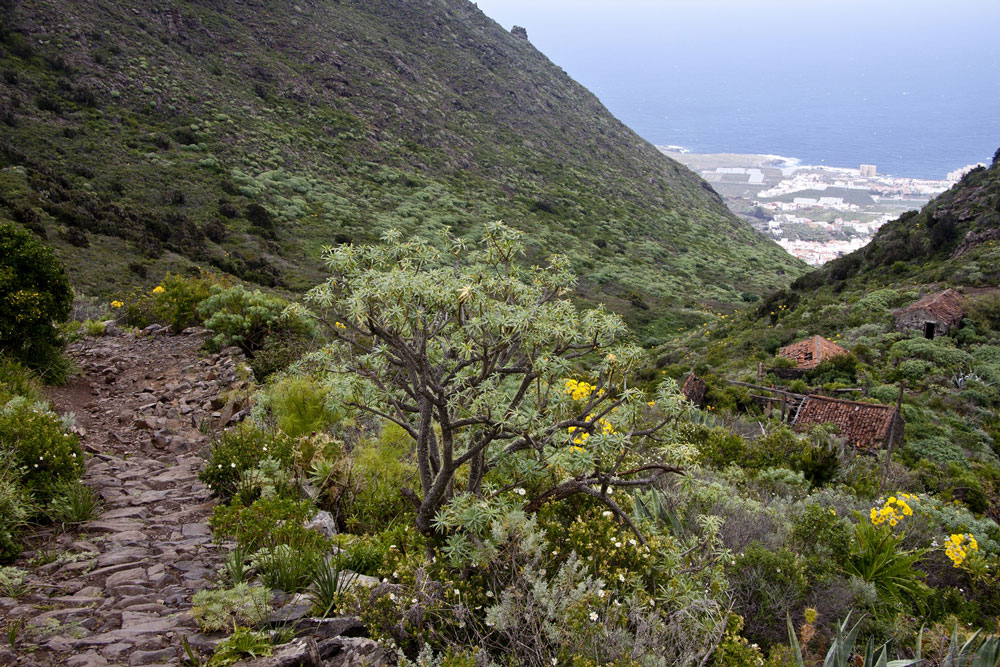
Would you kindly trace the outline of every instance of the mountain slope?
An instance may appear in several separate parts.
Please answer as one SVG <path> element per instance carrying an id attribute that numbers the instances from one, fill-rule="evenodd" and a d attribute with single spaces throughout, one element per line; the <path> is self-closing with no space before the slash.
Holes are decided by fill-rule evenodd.
<path id="1" fill-rule="evenodd" d="M 77 283 L 89 293 L 157 277 L 165 270 L 206 263 L 259 283 L 299 290 L 319 279 L 318 254 L 323 243 L 376 240 L 390 227 L 432 235 L 449 226 L 458 234 L 472 233 L 483 220 L 503 219 L 529 233 L 537 258 L 556 250 L 572 256 L 584 299 L 605 302 L 648 331 L 671 321 L 657 309 L 729 301 L 782 286 L 804 266 L 732 215 L 708 185 L 620 124 L 595 98 L 524 40 L 503 30 L 466 0 L 305 0 L 298 2 L 227 0 L 144 3 L 3 0 L 0 4 L 0 119 L 5 125 L 0 147 L 0 211 L 60 243 Z"/>

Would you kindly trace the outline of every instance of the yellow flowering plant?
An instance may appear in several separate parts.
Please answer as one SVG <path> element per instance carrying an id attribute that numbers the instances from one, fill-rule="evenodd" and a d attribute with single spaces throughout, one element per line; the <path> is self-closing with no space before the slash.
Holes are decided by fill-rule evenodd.
<path id="1" fill-rule="evenodd" d="M 888 523 L 890 527 L 895 527 L 907 517 L 912 516 L 913 512 L 910 503 L 918 500 L 917 496 L 906 493 L 900 493 L 894 496 L 890 496 L 884 503 L 879 503 L 874 507 L 871 508 L 869 517 L 872 524 L 878 526 Z"/>
<path id="2" fill-rule="evenodd" d="M 945 552 L 947 557 L 951 560 L 953 567 L 958 568 L 964 563 L 971 553 L 979 550 L 978 540 L 970 533 L 963 534 L 952 534 L 949 538 L 945 540 Z"/>

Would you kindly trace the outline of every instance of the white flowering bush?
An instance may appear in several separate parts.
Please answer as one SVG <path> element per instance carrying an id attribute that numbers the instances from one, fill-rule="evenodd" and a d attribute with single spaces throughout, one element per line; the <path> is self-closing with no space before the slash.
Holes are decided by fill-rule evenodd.
<path id="1" fill-rule="evenodd" d="M 33 402 L 23 397 L 16 397 L 9 400 L 0 410 L 0 449 L 7 451 L 20 479 L 20 483 L 37 503 L 46 503 L 60 490 L 60 486 L 79 479 L 84 469 L 83 453 L 76 435 L 66 431 L 62 420 L 44 404 Z"/>

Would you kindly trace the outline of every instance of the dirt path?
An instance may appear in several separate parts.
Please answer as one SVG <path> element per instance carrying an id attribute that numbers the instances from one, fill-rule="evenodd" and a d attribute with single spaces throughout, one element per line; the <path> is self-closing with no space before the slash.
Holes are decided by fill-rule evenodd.
<path id="1" fill-rule="evenodd" d="M 29 594 L 19 601 L 0 599 L 0 616 L 6 616 L 8 625 L 24 618 L 15 653 L 8 650 L 6 635 L 0 643 L 0 664 L 86 666 L 180 664 L 180 636 L 203 642 L 190 615 L 191 595 L 210 584 L 225 550 L 214 544 L 207 524 L 213 505 L 209 490 L 196 478 L 203 464 L 199 454 L 209 440 L 199 429 L 210 431 L 231 420 L 235 405 L 224 401 L 226 390 L 239 387 L 232 357 L 224 354 L 201 358 L 202 331 L 169 337 L 154 329 L 142 336 L 118 333 L 73 344 L 68 351 L 84 373 L 73 384 L 49 392 L 55 410 L 75 413 L 84 434 L 81 443 L 90 456 L 83 482 L 98 491 L 104 502 L 99 518 L 67 532 L 53 527 L 36 535 L 35 548 L 26 552 L 17 564 L 30 571 Z"/>

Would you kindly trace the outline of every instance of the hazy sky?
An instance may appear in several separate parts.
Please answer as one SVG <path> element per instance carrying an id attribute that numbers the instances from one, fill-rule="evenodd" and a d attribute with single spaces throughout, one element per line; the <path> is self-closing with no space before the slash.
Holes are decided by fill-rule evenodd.
<path id="1" fill-rule="evenodd" d="M 508 30 L 514 23 L 526 28 L 531 42 L 570 75 L 596 93 L 617 116 L 654 142 L 666 143 L 663 138 L 648 136 L 663 110 L 711 105 L 715 114 L 731 92 L 734 106 L 759 102 L 762 88 L 779 104 L 800 104 L 811 113 L 822 113 L 815 99 L 838 100 L 838 108 L 858 108 L 856 123 L 889 124 L 904 102 L 917 105 L 928 115 L 927 124 L 960 132 L 982 134 L 980 151 L 991 155 L 1000 142 L 1000 0 L 477 0 L 478 7 Z M 657 119 L 643 118 L 645 100 L 656 107 Z M 714 122 L 725 122 L 725 116 L 715 115 Z M 882 105 L 879 96 L 894 96 Z M 887 118 L 875 118 L 881 108 Z"/>

